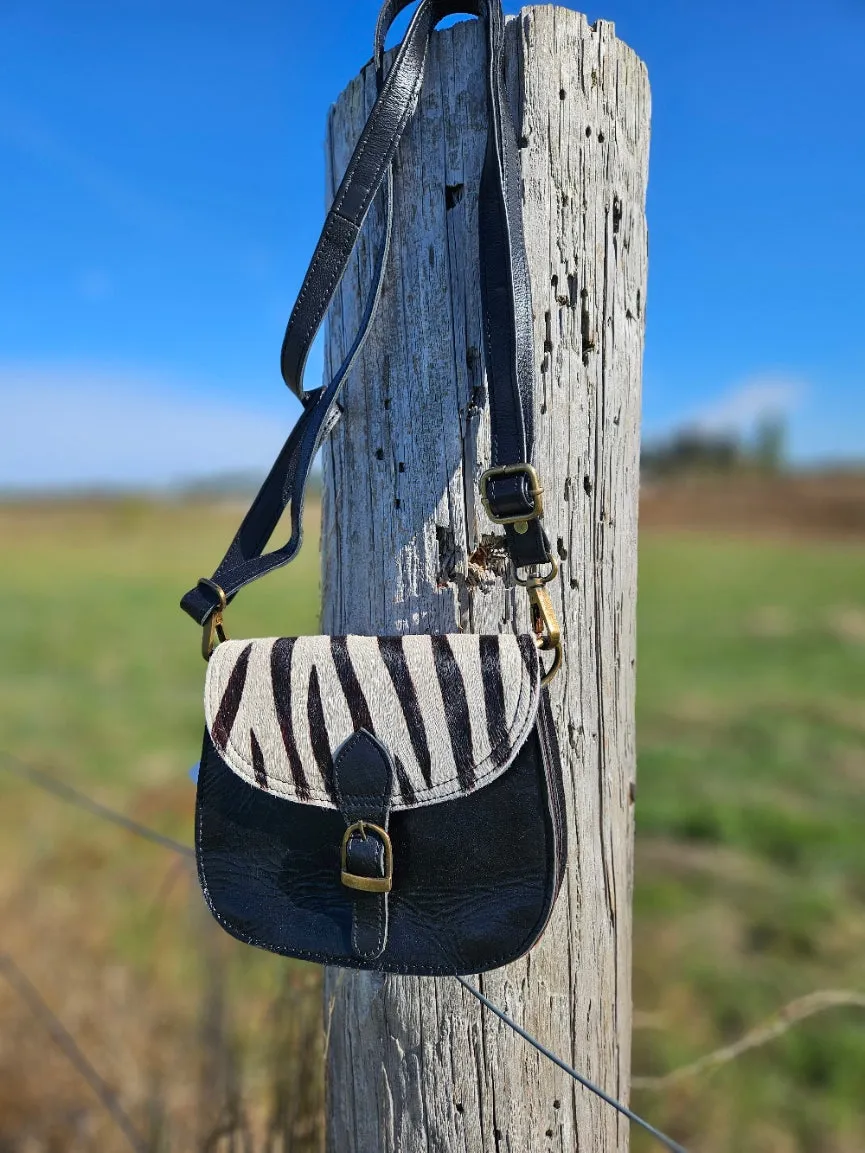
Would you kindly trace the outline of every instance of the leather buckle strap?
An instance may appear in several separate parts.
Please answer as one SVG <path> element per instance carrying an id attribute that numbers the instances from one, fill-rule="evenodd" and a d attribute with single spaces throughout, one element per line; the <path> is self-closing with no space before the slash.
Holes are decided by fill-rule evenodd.
<path id="1" fill-rule="evenodd" d="M 492 465 L 481 480 L 483 502 L 492 521 L 503 526 L 508 554 L 516 570 L 549 563 L 553 552 L 544 530 L 542 490 L 530 461 L 533 449 L 533 345 L 530 289 L 523 233 L 518 148 L 503 81 L 504 18 L 500 0 L 421 0 L 385 78 L 382 47 L 391 22 L 412 0 L 386 0 L 377 26 L 374 58 L 380 91 L 341 183 L 286 332 L 281 360 L 286 383 L 303 399 L 304 411 L 212 578 L 229 603 L 240 588 L 293 559 L 301 545 L 304 490 L 316 450 L 337 419 L 339 391 L 364 342 L 379 303 L 389 249 L 393 207 L 391 163 L 420 96 L 431 30 L 443 17 L 462 10 L 480 16 L 486 26 L 488 130 L 478 207 L 485 363 L 489 389 Z M 385 228 L 369 298 L 356 338 L 340 368 L 325 388 L 307 394 L 301 382 L 309 348 L 335 292 L 372 199 L 382 188 Z M 181 607 L 201 626 L 220 610 L 211 589 L 200 583 L 183 596 Z M 281 548 L 263 554 L 283 510 L 291 504 L 291 539 Z M 205 639 L 205 651 L 220 634 L 221 621 L 215 620 Z"/>
<path id="2" fill-rule="evenodd" d="M 362 727 L 343 744 L 333 759 L 333 774 L 339 808 L 347 826 L 340 849 L 341 882 L 350 895 L 352 911 L 351 941 L 354 954 L 369 960 L 379 956 L 386 946 L 388 927 L 388 902 L 393 880 L 394 855 L 388 828 L 394 772 L 390 752 L 373 736 Z"/>
<path id="3" fill-rule="evenodd" d="M 554 577 L 557 567 L 542 523 L 544 514 L 543 491 L 537 472 L 531 464 L 524 461 L 516 464 L 492 466 L 481 475 L 479 486 L 481 499 L 484 509 L 492 522 L 504 526 L 507 550 L 517 574 L 520 568 L 552 564 Z M 517 575 L 517 583 L 531 586 L 536 578 L 524 580 Z"/>
<path id="4" fill-rule="evenodd" d="M 508 544 L 515 567 L 515 581 L 526 588 L 529 596 L 532 625 L 538 646 L 543 652 L 553 652 L 552 664 L 543 672 L 541 684 L 547 686 L 562 666 L 563 650 L 560 626 L 546 587 L 558 575 L 558 564 L 552 556 L 541 524 L 531 525 L 544 517 L 543 492 L 536 469 L 526 461 L 518 464 L 492 467 L 482 474 L 479 485 L 482 504 L 493 523 L 504 525 L 509 534 L 516 534 L 524 550 L 528 551 L 531 559 L 527 562 L 535 571 L 529 577 L 520 577 L 521 559 L 512 546 L 514 538 L 509 536 Z M 497 481 L 514 482 L 504 491 L 490 491 Z M 551 569 L 544 575 L 537 574 L 537 566 L 548 562 Z M 535 542 L 529 541 L 530 525 L 538 538 Z M 514 504 L 523 507 L 514 513 Z M 541 550 L 534 555 L 533 545 Z"/>
<path id="5" fill-rule="evenodd" d="M 347 827 L 342 841 L 341 852 L 341 883 L 348 888 L 370 893 L 386 893 L 391 891 L 393 874 L 393 851 L 390 836 L 384 828 L 371 822 L 360 820 Z M 348 866 L 353 863 L 357 868 L 357 862 L 348 860 L 355 836 L 366 842 L 369 838 L 368 834 L 372 834 L 380 841 L 383 857 L 380 867 L 374 869 L 382 875 L 371 875 L 354 871 Z M 378 867 L 378 853 L 366 854 Z M 368 859 L 363 865 L 369 870 L 371 863 Z"/>
<path id="6" fill-rule="evenodd" d="M 490 520 L 497 524 L 515 526 L 515 531 L 522 534 L 526 532 L 528 522 L 539 519 L 543 516 L 543 491 L 536 469 L 526 461 L 517 464 L 492 467 L 486 470 L 481 477 L 479 485 L 482 503 Z M 512 482 L 506 485 L 494 483 L 507 478 Z"/>

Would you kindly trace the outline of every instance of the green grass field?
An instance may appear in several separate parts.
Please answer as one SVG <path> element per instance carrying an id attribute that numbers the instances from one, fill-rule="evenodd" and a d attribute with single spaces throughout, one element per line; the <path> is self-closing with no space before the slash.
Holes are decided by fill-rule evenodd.
<path id="1" fill-rule="evenodd" d="M 641 545 L 639 631 L 635 1004 L 658 1015 L 656 1026 L 635 1032 L 634 1073 L 661 1074 L 732 1041 L 795 998 L 823 989 L 865 989 L 865 547 L 829 543 L 644 536 Z M 865 1150 L 865 1010 L 836 1007 L 710 1074 L 681 1083 L 664 1095 L 639 1091 L 635 1099 L 688 1137 L 696 1149 L 818 1153 Z"/>
<path id="2" fill-rule="evenodd" d="M 737 1039 L 796 998 L 820 990 L 865 990 L 865 544 L 644 533 L 641 542 L 639 664 L 634 1073 L 655 1079 Z M 248 1131 L 258 1149 L 314 1150 L 320 1135 L 321 1090 L 310 1055 L 320 1043 L 317 973 L 238 946 L 212 927 L 187 864 L 1 773 L 0 896 L 4 944 L 111 1082 L 156 1151 L 245 1148 L 220 1142 L 219 1132 Z M 0 579 L 0 763 L 11 754 L 188 843 L 194 794 L 187 769 L 198 758 L 202 676 L 198 630 L 176 608 L 180 592 L 217 561 L 239 518 L 237 508 L 122 502 L 0 508 L 4 562 Z M 860 1153 L 865 1149 L 865 1009 L 842 1005 L 812 1016 L 769 1042 L 709 1072 L 636 1090 L 634 1103 L 699 1153 Z M 0 987 L 0 1149 L 12 1153 L 126 1148 L 90 1093 L 8 988 Z M 318 627 L 318 555 L 312 538 L 291 570 L 249 589 L 232 609 L 230 625 L 236 636 L 302 632 Z"/>

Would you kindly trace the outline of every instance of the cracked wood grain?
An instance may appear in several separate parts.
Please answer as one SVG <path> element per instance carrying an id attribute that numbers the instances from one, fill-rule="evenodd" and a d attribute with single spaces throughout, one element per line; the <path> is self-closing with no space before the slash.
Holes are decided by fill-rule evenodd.
<path id="1" fill-rule="evenodd" d="M 639 420 L 646 281 L 646 199 L 650 91 L 644 66 L 606 22 L 589 27 L 582 15 L 561 7 L 528 7 L 508 25 L 508 78 L 520 140 L 526 231 L 535 312 L 537 463 L 546 491 L 546 526 L 561 562 L 561 578 L 551 588 L 566 642 L 566 666 L 553 685 L 553 706 L 565 762 L 570 851 L 566 880 L 554 917 L 540 945 L 524 960 L 480 979 L 483 990 L 528 1029 L 609 1091 L 627 1100 L 629 1083 L 636 562 Z M 345 416 L 324 451 L 323 568 L 325 632 L 502 631 L 527 625 L 526 607 L 503 562 L 499 530 L 485 519 L 475 485 L 490 453 L 477 260 L 477 192 L 486 131 L 481 29 L 469 21 L 436 34 L 418 113 L 397 156 L 394 243 L 381 310 L 363 354 L 344 391 Z M 326 979 L 328 1149 L 334 1153 L 571 1153 L 623 1153 L 629 1142 L 625 1123 L 489 1017 L 451 981 L 330 971 Z M 325 367 L 332 372 L 352 340 L 374 261 L 380 222 L 374 209 L 329 322 Z M 347 89 L 331 112 L 327 136 L 328 187 L 331 197 L 374 98 L 374 78 L 368 68 Z"/>

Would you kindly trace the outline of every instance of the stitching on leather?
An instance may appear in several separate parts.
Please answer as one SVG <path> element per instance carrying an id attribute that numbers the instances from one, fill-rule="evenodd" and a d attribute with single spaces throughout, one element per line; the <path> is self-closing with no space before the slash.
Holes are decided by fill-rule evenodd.
<path id="1" fill-rule="evenodd" d="M 344 807 L 354 807 L 357 803 L 364 806 L 377 804 L 381 810 L 376 817 L 386 826 L 392 804 L 393 778 L 389 755 L 374 736 L 359 729 L 342 746 L 334 763 L 336 782 L 336 792 L 340 802 L 339 807 L 345 817 Z M 355 738 L 359 738 L 372 747 L 374 751 L 385 761 L 390 775 L 390 783 L 388 791 L 371 795 L 344 792 L 339 783 L 339 768 L 349 752 L 349 744 Z"/>
<path id="2" fill-rule="evenodd" d="M 372 746 L 373 751 L 384 761 L 390 774 L 390 758 L 384 747 L 373 735 L 362 730 L 358 730 L 344 742 L 333 765 L 337 770 L 350 752 L 349 745 L 355 739 L 359 739 Z M 336 788 L 340 799 L 346 802 L 356 801 L 367 802 L 377 800 L 385 810 L 389 810 L 392 791 L 392 778 L 389 790 L 375 796 L 344 792 L 339 785 L 339 777 L 337 772 Z"/>
<path id="3" fill-rule="evenodd" d="M 367 143 L 378 125 L 378 120 L 374 125 L 370 117 L 358 143 L 349 166 L 342 178 L 342 190 L 331 209 L 338 212 L 349 191 L 352 178 L 362 158 Z M 408 106 L 403 110 L 398 121 L 395 136 L 403 134 L 405 124 L 413 112 L 411 105 L 415 103 L 423 84 L 425 69 L 420 69 L 412 84 L 409 94 Z M 380 181 L 380 177 L 390 160 L 385 159 L 377 168 L 373 180 L 367 190 L 368 197 L 370 187 Z M 389 73 L 384 88 L 396 71 L 395 67 Z M 408 48 L 403 59 L 410 57 Z M 396 80 L 391 83 L 392 88 L 396 87 Z M 426 58 L 426 49 L 422 54 Z M 379 112 L 380 118 L 384 114 Z M 384 91 L 379 99 L 384 96 Z M 384 105 L 379 104 L 379 109 Z"/>
<path id="4" fill-rule="evenodd" d="M 373 898 L 375 903 L 375 922 L 376 941 L 370 949 L 361 948 L 358 936 L 359 932 L 367 930 L 365 924 L 362 929 L 360 922 L 364 898 L 360 896 L 354 896 L 352 900 L 352 947 L 359 956 L 371 959 L 381 954 L 384 948 L 386 936 L 384 924 L 387 914 L 387 895 L 383 894 Z M 339 771 L 335 775 L 336 790 L 340 801 L 340 808 L 345 817 L 345 809 L 359 803 L 363 805 L 368 801 L 371 806 L 376 801 L 381 811 L 375 815 L 383 824 L 387 823 L 391 794 L 391 788 L 373 798 L 368 798 L 358 794 L 344 793 L 339 784 Z M 357 734 L 364 743 L 371 746 L 386 763 L 388 762 L 371 735 Z M 336 770 L 350 754 L 347 743 L 336 758 L 335 765 Z"/>
<path id="5" fill-rule="evenodd" d="M 340 182 L 341 190 L 331 206 L 330 217 L 337 217 L 353 227 L 356 234 L 360 234 L 360 227 L 339 212 L 352 188 L 352 181 L 362 159 L 374 127 L 368 124 L 356 145 L 352 158 Z M 407 121 L 411 118 L 413 111 L 412 106 L 418 98 L 423 84 L 423 70 L 412 83 L 412 88 L 409 92 L 408 104 L 401 113 L 394 136 L 403 135 Z M 316 267 L 324 255 L 323 246 L 311 263 L 293 311 L 293 316 L 299 313 L 301 305 L 307 298 Z M 374 170 L 373 178 L 368 185 L 363 198 L 368 203 L 361 216 L 365 217 L 372 199 L 369 192 L 381 184 L 383 171 L 392 161 L 386 152 L 385 156 Z M 347 262 L 347 257 L 342 270 L 337 270 L 324 290 L 324 295 L 329 296 L 333 286 L 344 273 Z M 324 311 L 322 316 L 310 323 L 302 339 L 307 342 L 317 323 L 321 324 Z M 289 318 L 287 330 L 291 331 L 294 322 Z M 325 221 L 325 235 L 328 230 L 329 221 Z M 351 248 L 359 237 L 355 235 Z M 347 255 L 351 256 L 351 249 Z"/>
<path id="6" fill-rule="evenodd" d="M 383 951 L 385 946 L 385 935 L 383 929 L 383 908 L 386 908 L 387 894 L 375 898 L 376 908 L 376 944 L 371 950 L 365 950 L 360 947 L 357 937 L 359 927 L 357 915 L 357 904 L 358 898 L 354 898 L 352 904 L 352 946 L 360 957 L 373 958 L 380 955 Z"/>
<path id="7" fill-rule="evenodd" d="M 359 232 L 355 228 L 355 235 L 348 253 L 344 259 L 341 255 L 341 251 L 338 251 L 336 269 L 331 276 L 323 290 L 323 294 L 328 300 L 323 309 L 319 309 L 311 321 L 302 338 L 303 342 L 307 342 L 315 329 L 321 322 L 329 305 L 329 297 L 337 282 L 344 273 Z M 334 247 L 338 247 L 339 243 L 335 242 Z"/>
<path id="8" fill-rule="evenodd" d="M 348 254 L 349 258 L 360 231 L 359 226 L 341 214 L 340 209 L 350 191 L 354 175 L 363 158 L 365 149 L 375 127 L 368 122 L 365 130 L 358 141 L 351 161 L 341 181 L 341 190 L 331 207 L 330 214 L 351 225 L 356 234 Z M 309 294 L 316 268 L 326 254 L 321 244 L 309 268 L 287 327 L 286 344 L 290 341 L 291 330 L 299 320 L 299 313 Z M 413 82 L 409 95 L 408 105 L 400 115 L 394 135 L 400 137 L 405 130 L 405 126 L 414 111 L 412 107 L 418 98 L 423 82 L 424 74 L 422 69 Z M 367 186 L 362 202 L 366 200 L 366 207 L 362 214 L 362 219 L 366 215 L 374 194 L 373 189 L 377 189 L 381 182 L 382 174 L 391 162 L 393 149 L 389 148 L 383 159 L 374 171 L 372 180 Z M 301 339 L 305 344 L 314 330 L 320 324 L 329 305 L 329 301 L 310 322 Z M 323 291 L 324 297 L 329 297 L 334 286 L 344 273 L 347 266 L 347 258 L 328 282 Z M 325 221 L 324 235 L 327 235 L 329 221 Z"/>
<path id="9" fill-rule="evenodd" d="M 196 819 L 196 857 L 200 882 L 205 901 L 211 913 L 220 925 L 235 938 L 247 944 L 286 956 L 290 956 L 323 964 L 331 964 L 354 968 L 371 968 L 350 957 L 341 957 L 323 952 L 298 949 L 294 950 L 274 948 L 273 942 L 244 932 L 235 921 L 219 912 L 214 902 L 207 880 L 201 840 L 203 830 L 204 784 L 205 765 L 202 763 Z M 545 886 L 542 913 L 516 950 L 491 959 L 480 959 L 480 965 L 486 970 L 507 964 L 523 955 L 534 943 L 544 931 L 549 920 L 557 893 L 555 870 L 551 870 L 553 874 Z M 451 975 L 456 972 L 477 972 L 479 968 L 457 968 L 450 966 L 421 966 L 427 975 Z M 411 964 L 389 965 L 377 971 L 408 974 L 416 972 L 418 966 Z M 477 965 L 479 958 L 472 963 Z"/>
<path id="10" fill-rule="evenodd" d="M 325 239 L 333 242 L 333 247 L 338 249 L 337 261 L 340 260 L 339 252 L 338 235 L 330 237 L 327 223 L 319 246 L 308 271 L 306 280 L 298 297 L 293 315 L 300 312 L 301 306 L 305 302 L 311 288 L 315 272 L 319 264 L 328 255 L 324 243 Z M 317 325 L 321 323 L 328 306 L 326 303 L 324 310 L 318 309 L 318 315 L 314 314 L 301 338 L 301 343 L 306 343 Z M 340 275 L 339 263 L 336 270 L 328 281 L 323 291 L 324 297 L 328 297 Z M 355 227 L 355 236 L 348 254 L 349 258 L 357 238 L 357 231 Z M 347 256 L 343 264 L 343 272 L 347 264 Z M 290 319 L 289 324 L 289 330 L 293 326 Z M 345 217 L 339 216 L 340 221 Z M 299 317 L 295 324 L 300 322 Z"/>
<path id="11" fill-rule="evenodd" d="M 408 811 L 412 808 L 473 793 L 505 772 L 527 739 L 537 713 L 537 706 L 532 710 L 531 703 L 540 701 L 540 668 L 536 677 L 531 677 L 527 669 L 521 679 L 520 691 L 514 710 L 514 715 L 503 738 L 475 768 L 476 780 L 474 788 L 468 792 L 453 791 L 452 786 L 460 779 L 456 775 L 416 794 L 416 805 L 404 807 L 391 797 L 392 811 Z M 229 750 L 235 762 L 250 774 L 253 770 L 252 763 L 240 750 L 229 735 L 224 752 L 216 747 L 226 761 Z M 283 781 L 269 781 L 266 793 L 297 802 L 297 796 Z M 310 789 L 310 802 L 324 802 L 323 807 L 333 809 L 337 807 L 324 789 Z M 505 745 L 509 745 L 510 755 L 506 762 L 495 769 L 484 771 Z M 364 803 L 381 802 L 381 797 L 373 795 L 353 798 Z M 209 695 L 205 696 L 206 723 L 209 731 L 213 720 L 208 714 Z M 520 716 L 527 688 L 530 695 L 524 718 Z M 233 769 L 233 762 L 228 766 L 250 785 L 244 773 Z M 526 668 L 521 657 L 521 668 Z"/>

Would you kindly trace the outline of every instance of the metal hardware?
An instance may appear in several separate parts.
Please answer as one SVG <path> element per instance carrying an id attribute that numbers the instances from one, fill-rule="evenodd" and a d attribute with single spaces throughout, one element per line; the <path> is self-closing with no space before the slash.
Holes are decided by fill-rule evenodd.
<path id="1" fill-rule="evenodd" d="M 544 578 L 538 577 L 532 578 L 536 583 L 527 582 L 533 628 L 538 646 L 541 651 L 553 653 L 553 661 L 549 668 L 544 671 L 541 682 L 542 686 L 548 685 L 560 669 L 563 658 L 563 649 L 560 626 L 550 598 L 545 586 L 553 576 Z"/>
<path id="2" fill-rule="evenodd" d="M 553 661 L 549 668 L 544 671 L 541 681 L 542 686 L 548 685 L 561 667 L 563 655 L 560 627 L 548 593 L 543 584 L 528 587 L 529 592 L 532 620 L 537 642 L 541 651 L 549 651 L 553 653 Z"/>
<path id="3" fill-rule="evenodd" d="M 535 575 L 525 578 L 521 578 L 515 570 L 515 577 L 516 583 L 524 587 L 529 588 L 535 587 L 549 583 L 557 577 L 559 571 L 559 567 L 557 561 L 551 557 L 549 563 L 551 566 L 550 570 L 545 576 L 541 577 Z"/>
<path id="4" fill-rule="evenodd" d="M 214 591 L 219 599 L 219 603 L 203 625 L 202 638 L 202 657 L 208 662 L 216 644 L 225 641 L 228 637 L 223 624 L 223 614 L 227 606 L 227 596 L 221 587 L 208 578 L 201 578 L 197 583 L 207 587 Z"/>
<path id="5" fill-rule="evenodd" d="M 527 531 L 528 522 L 543 518 L 543 490 L 536 471 L 531 464 L 523 462 L 518 464 L 490 468 L 483 473 L 480 479 L 479 486 L 482 504 L 490 520 L 494 523 L 503 525 L 525 523 L 526 527 L 517 529 L 521 534 Z M 489 481 L 498 477 L 517 475 L 522 473 L 527 476 L 529 483 L 528 493 L 535 499 L 533 511 L 512 516 L 497 516 L 492 510 L 488 493 Z"/>
<path id="6" fill-rule="evenodd" d="M 344 886 L 357 890 L 373 893 L 386 893 L 391 891 L 393 871 L 393 853 L 391 840 L 386 830 L 375 824 L 361 820 L 349 826 L 344 834 L 341 847 L 341 881 Z M 348 842 L 354 834 L 359 832 L 363 839 L 367 840 L 367 829 L 380 838 L 384 847 L 385 859 L 385 875 L 381 877 L 365 877 L 347 871 L 347 852 Z"/>

